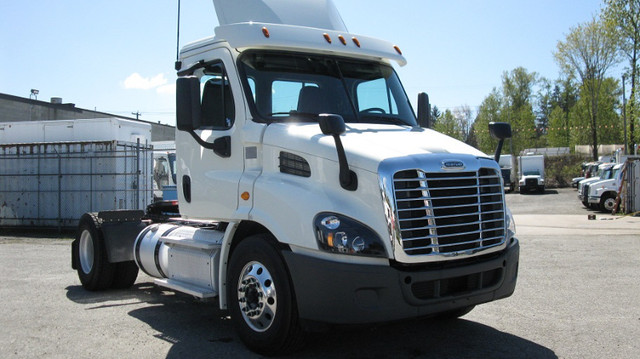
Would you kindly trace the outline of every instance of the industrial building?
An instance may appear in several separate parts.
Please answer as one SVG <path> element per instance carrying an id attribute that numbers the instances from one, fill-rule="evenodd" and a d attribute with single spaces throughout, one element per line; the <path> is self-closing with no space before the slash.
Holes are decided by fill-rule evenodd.
<path id="1" fill-rule="evenodd" d="M 175 127 L 169 125 L 139 120 L 133 118 L 79 108 L 71 103 L 63 103 L 62 99 L 58 97 L 53 97 L 50 102 L 43 101 L 0 93 L 0 122 L 48 121 L 53 120 L 66 120 L 83 119 L 106 118 L 117 118 L 143 122 L 151 125 L 151 141 L 171 141 L 175 140 Z"/>

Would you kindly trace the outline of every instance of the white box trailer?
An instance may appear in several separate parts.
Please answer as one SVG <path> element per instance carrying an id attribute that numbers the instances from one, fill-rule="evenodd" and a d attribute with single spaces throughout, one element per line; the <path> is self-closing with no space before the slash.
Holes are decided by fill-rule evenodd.
<path id="1" fill-rule="evenodd" d="M 127 209 L 144 209 L 153 200 L 152 171 L 153 152 L 148 140 L 150 136 L 150 125 L 126 120 L 98 119 L 99 120 L 43 121 L 28 123 L 0 123 L 2 138 L 0 145 L 0 226 L 20 226 L 70 228 L 76 226 L 81 215 L 88 211 Z M 11 140 L 24 143 L 7 143 Z M 45 138 L 53 141 L 44 142 Z"/>
<path id="2" fill-rule="evenodd" d="M 136 143 L 138 139 L 143 143 L 151 141 L 151 125 L 143 122 L 114 118 L 97 118 L 94 119 L 58 120 L 52 121 L 0 122 L 0 143 L 4 144 L 13 143 L 35 143 L 69 141 L 123 141 Z"/>

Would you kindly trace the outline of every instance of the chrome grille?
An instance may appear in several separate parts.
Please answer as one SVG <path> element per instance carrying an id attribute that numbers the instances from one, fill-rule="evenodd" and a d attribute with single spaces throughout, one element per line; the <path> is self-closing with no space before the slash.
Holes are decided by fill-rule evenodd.
<path id="1" fill-rule="evenodd" d="M 505 219 L 504 198 L 499 171 L 491 168 L 481 168 L 477 171 L 469 172 L 425 172 L 418 170 L 408 170 L 396 172 L 394 176 L 394 188 L 398 222 L 404 252 L 408 255 L 440 255 L 451 256 L 463 253 L 472 253 L 504 243 L 505 233 Z"/>

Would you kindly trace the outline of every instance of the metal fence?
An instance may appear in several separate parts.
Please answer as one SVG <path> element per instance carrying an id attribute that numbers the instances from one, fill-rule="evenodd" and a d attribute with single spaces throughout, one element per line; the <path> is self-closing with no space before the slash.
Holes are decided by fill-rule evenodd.
<path id="1" fill-rule="evenodd" d="M 153 154 L 152 147 L 146 144 L 117 141 L 91 141 L 87 142 L 64 142 L 17 144 L 0 144 L 0 227 L 43 227 L 72 228 L 76 226 L 81 215 L 86 212 L 121 209 L 144 209 L 153 200 L 152 171 Z"/>

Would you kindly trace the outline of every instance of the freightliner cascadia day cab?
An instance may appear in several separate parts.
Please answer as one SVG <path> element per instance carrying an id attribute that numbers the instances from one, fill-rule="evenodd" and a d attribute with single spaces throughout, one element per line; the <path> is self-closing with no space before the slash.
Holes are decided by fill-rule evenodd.
<path id="1" fill-rule="evenodd" d="M 519 258 L 519 246 L 511 213 L 506 209 L 498 158 L 503 139 L 511 135 L 509 124 L 495 123 L 489 128 L 499 143 L 496 159 L 450 137 L 420 126 L 391 63 L 406 64 L 400 50 L 391 43 L 348 33 L 332 1 L 263 0 L 259 1 L 213 0 L 220 25 L 213 37 L 184 46 L 178 60 L 176 158 L 180 218 L 159 224 L 132 210 L 84 214 L 73 247 L 72 263 L 85 289 L 94 290 L 132 286 L 140 269 L 152 277 L 158 285 L 201 298 L 217 298 L 220 308 L 228 310 L 240 339 L 254 351 L 268 355 L 288 352 L 300 347 L 306 332 L 332 324 L 359 324 L 438 315 L 448 317 L 463 316 L 476 305 L 510 296 L 515 289 Z M 418 118 L 424 122 L 429 100 L 419 95 Z"/>

